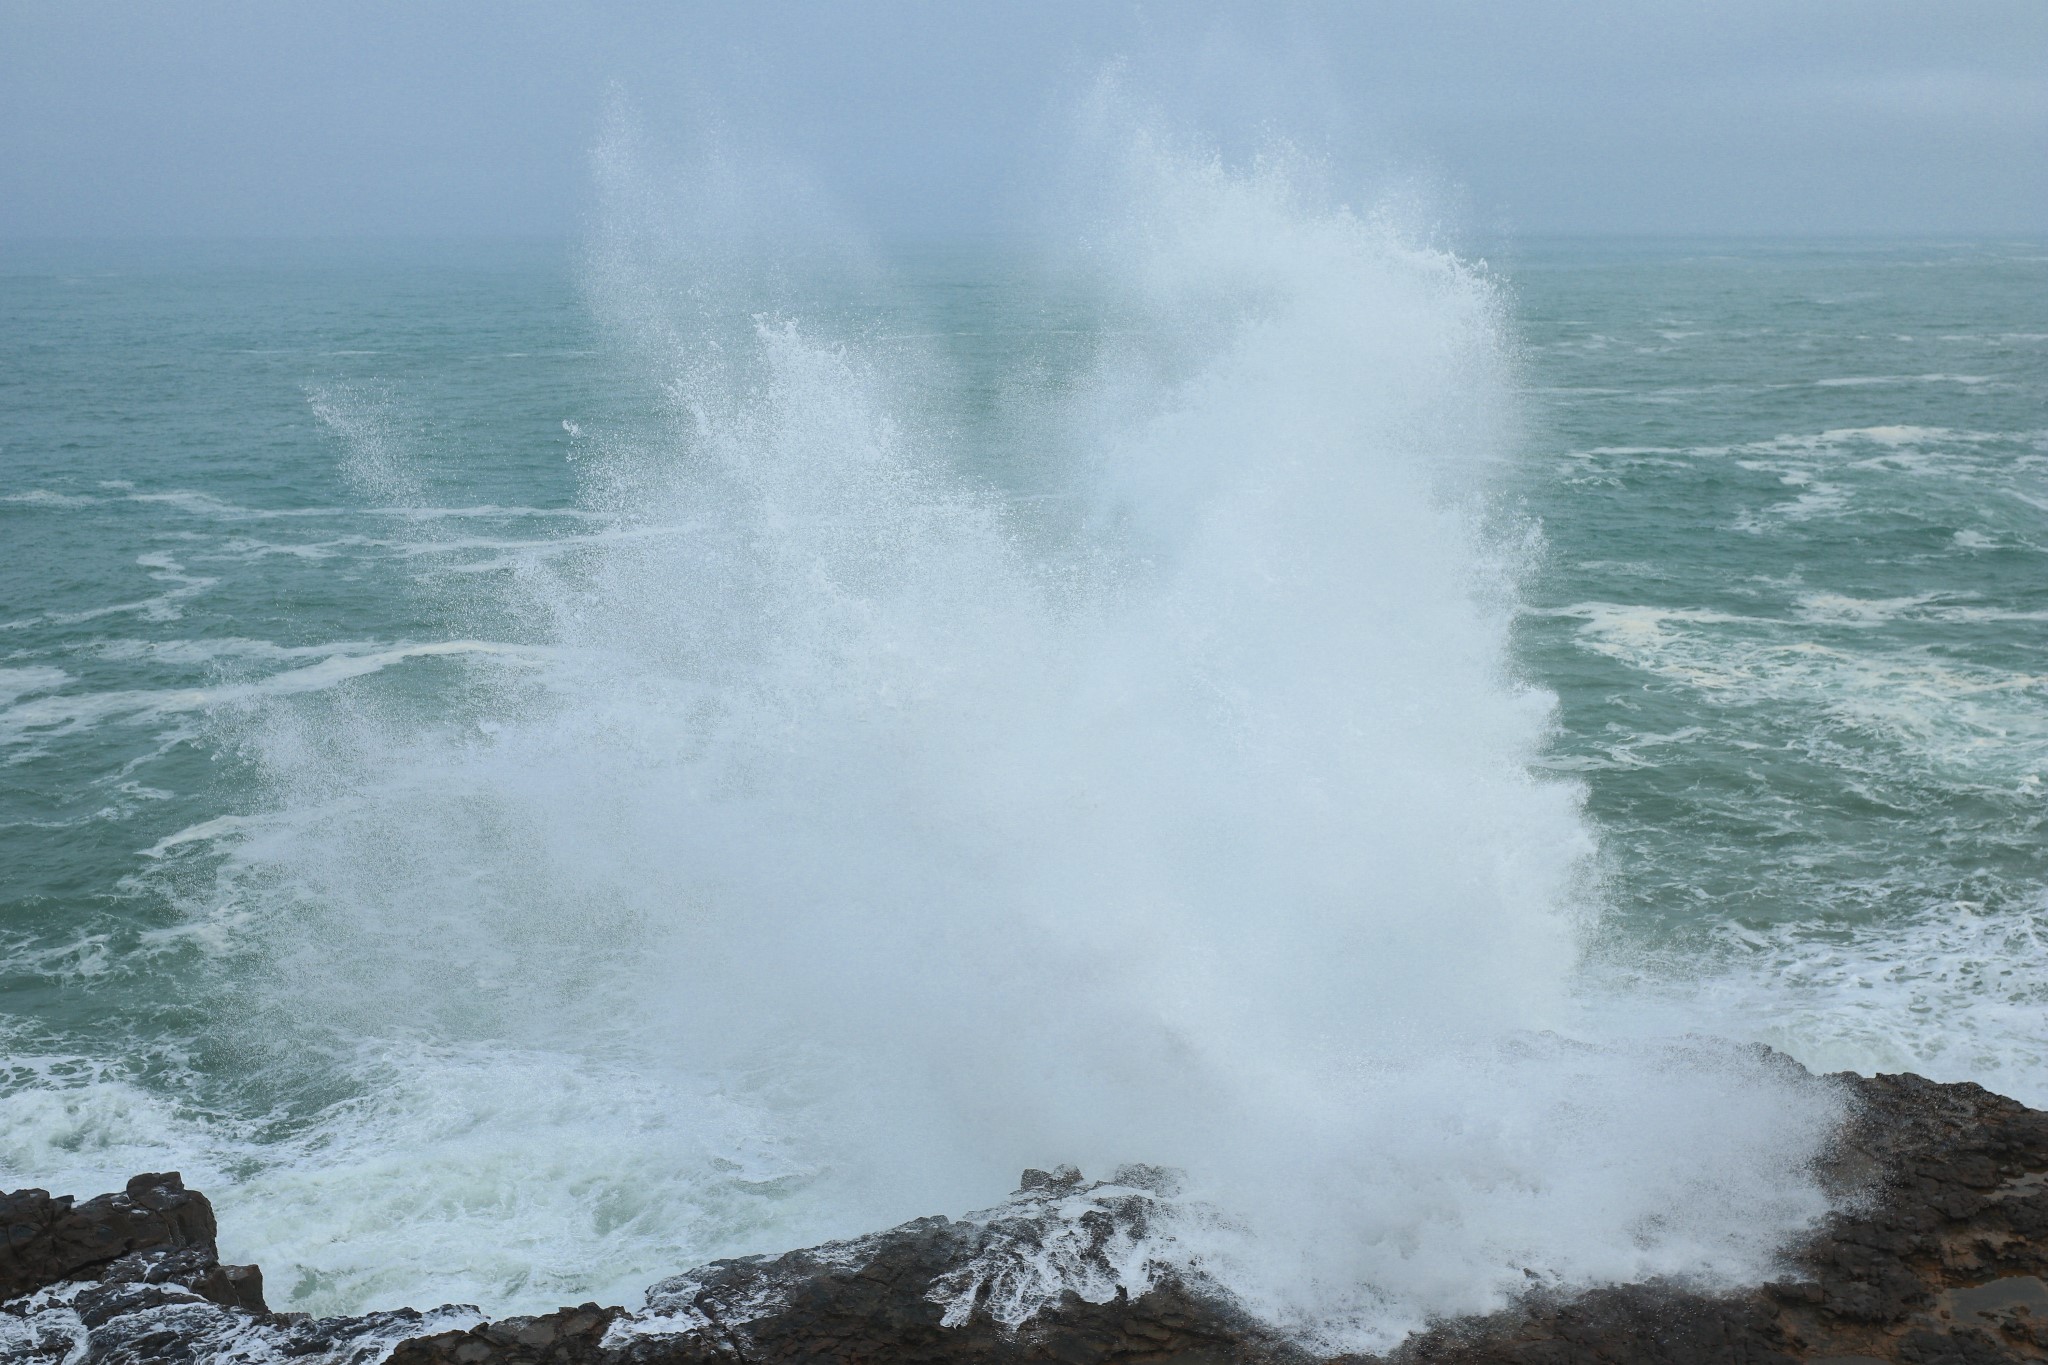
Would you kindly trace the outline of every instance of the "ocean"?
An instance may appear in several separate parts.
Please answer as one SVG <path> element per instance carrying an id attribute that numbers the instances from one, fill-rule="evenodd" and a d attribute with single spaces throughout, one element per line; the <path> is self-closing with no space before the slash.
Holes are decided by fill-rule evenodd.
<path id="1" fill-rule="evenodd" d="M 1332 1344 L 1383 1345 L 1432 1313 L 1490 1307 L 1534 1276 L 1566 1284 L 1670 1272 L 1742 1279 L 1825 1207 L 1804 1166 L 1836 1112 L 1726 1041 L 1767 1043 L 1817 1070 L 1912 1070 L 2048 1104 L 2048 250 L 2035 241 L 1533 241 L 1455 255 L 1273 183 L 1165 161 L 1137 175 L 1126 205 L 1057 251 L 991 242 L 769 249 L 648 195 L 572 242 L 12 244 L 0 248 L 0 1180 L 90 1196 L 141 1170 L 179 1169 L 221 1209 L 225 1256 L 264 1265 L 273 1307 L 329 1312 L 451 1299 L 498 1311 L 622 1297 L 687 1264 L 996 1204 L 1024 1165 L 1158 1161 L 1187 1171 L 1189 1215 L 1153 1261 L 1199 1264 L 1261 1312 Z"/>

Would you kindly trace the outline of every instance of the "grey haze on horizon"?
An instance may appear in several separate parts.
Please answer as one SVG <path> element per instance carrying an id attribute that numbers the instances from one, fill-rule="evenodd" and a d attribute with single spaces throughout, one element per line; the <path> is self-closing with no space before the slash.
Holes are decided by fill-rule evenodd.
<path id="1" fill-rule="evenodd" d="M 590 205 L 589 153 L 615 88 L 660 141 L 714 121 L 733 146 L 802 175 L 863 230 L 879 235 L 1000 232 L 1028 223 L 1064 154 L 1068 112 L 1108 62 L 1124 59 L 1127 87 L 1170 118 L 1233 146 L 1279 131 L 1327 157 L 1346 187 L 1413 187 L 1466 230 L 1486 234 L 2037 234 L 2048 230 L 2048 0 L 1725 0 L 1721 3 L 1122 3 L 818 2 L 509 4 L 214 0 L 164 5 L 0 0 L 0 237 L 568 235 Z"/>

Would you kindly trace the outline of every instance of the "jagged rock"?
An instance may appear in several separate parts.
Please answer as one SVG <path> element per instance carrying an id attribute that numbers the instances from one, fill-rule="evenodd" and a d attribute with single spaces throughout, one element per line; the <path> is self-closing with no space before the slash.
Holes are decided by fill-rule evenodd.
<path id="1" fill-rule="evenodd" d="M 432 1336 L 477 1322 L 480 1316 L 472 1307 L 448 1307 L 424 1313 L 409 1309 L 314 1321 L 301 1314 L 271 1314 L 217 1304 L 176 1283 L 139 1280 L 110 1284 L 99 1281 L 70 1281 L 0 1305 L 0 1361 L 76 1365 L 253 1365 L 257 1362 L 301 1361 L 313 1365 L 380 1365 L 403 1340 Z"/>
<path id="2" fill-rule="evenodd" d="M 466 1331 L 452 1331 L 400 1343 L 390 1358 L 391 1362 L 456 1362 L 461 1365 L 477 1362 L 515 1361 L 525 1365 L 564 1363 L 613 1358 L 606 1353 L 603 1339 L 624 1311 L 591 1303 L 538 1317 L 516 1317 L 480 1323 Z"/>
<path id="3" fill-rule="evenodd" d="M 1310 1355 L 1234 1308 L 1219 1289 L 1145 1260 L 1147 1228 L 1176 1192 L 1170 1172 L 1131 1166 L 1091 1185 L 1071 1168 L 1029 1172 L 1007 1204 L 967 1219 L 926 1218 L 871 1236 L 780 1255 L 718 1262 L 656 1284 L 639 1310 L 591 1305 L 488 1322 L 466 1307 L 317 1321 L 262 1312 L 259 1285 L 213 1259 L 211 1211 L 172 1177 L 138 1177 L 163 1194 L 109 1196 L 78 1208 L 34 1190 L 8 1197 L 10 1271 L 31 1280 L 61 1261 L 72 1267 L 0 1308 L 0 1359 L 114 1365 L 134 1362 L 300 1360 L 362 1365 L 682 1365 L 847 1362 L 1102 1365 L 1297 1365 Z M 1568 1295 L 1542 1289 L 1498 1315 L 1438 1324 L 1395 1350 L 1390 1365 L 1683 1365 L 1699 1362 L 1962 1365 L 2048 1360 L 2048 1116 L 1970 1085 L 1941 1085 L 1912 1076 L 1832 1077 L 1859 1105 L 1820 1171 L 1844 1205 L 1786 1264 L 1779 1281 L 1739 1293 L 1707 1294 L 1674 1282 L 1613 1286 Z M 59 1231 L 63 1218 L 99 1206 L 87 1226 L 140 1227 L 129 1206 L 161 1213 L 171 1194 L 198 1203 L 183 1237 L 79 1259 L 79 1248 L 106 1249 L 120 1238 Z"/>
<path id="4" fill-rule="evenodd" d="M 178 1173 L 154 1173 L 133 1176 L 123 1193 L 103 1195 L 76 1206 L 70 1196 L 53 1197 L 42 1189 L 27 1189 L 0 1196 L 0 1224 L 6 1236 L 0 1247 L 0 1299 L 12 1298 L 70 1278 L 91 1267 L 107 1264 L 131 1252 L 158 1249 L 213 1248 L 217 1224 L 210 1204 L 201 1193 L 186 1190 Z"/>
<path id="5" fill-rule="evenodd" d="M 584 1307 L 538 1318 L 517 1318 L 402 1345 L 390 1365 L 667 1365 L 671 1362 L 882 1360 L 894 1362 L 1147 1361 L 1297 1360 L 1301 1355 L 1205 1286 L 1186 1285 L 1165 1266 L 1149 1266 L 1153 1289 L 1134 1300 L 1115 1288 L 1141 1250 L 1158 1201 L 1175 1192 L 1170 1174 L 1153 1167 L 1123 1167 L 1109 1180 L 1090 1184 L 1072 1167 L 1026 1171 L 1018 1191 L 1000 1208 L 968 1219 L 925 1218 L 870 1236 L 774 1256 L 720 1261 L 653 1285 L 640 1312 Z"/>
<path id="6" fill-rule="evenodd" d="M 178 1172 L 137 1175 L 122 1193 L 99 1196 L 82 1204 L 34 1188 L 0 1196 L 7 1242 L 0 1254 L 0 1277 L 8 1303 L 0 1320 L 0 1359 L 72 1360 L 74 1365 L 221 1359 L 220 1342 L 248 1337 L 258 1322 L 270 1321 L 258 1267 L 225 1265 L 217 1259 L 215 1215 L 205 1195 L 186 1189 Z"/>

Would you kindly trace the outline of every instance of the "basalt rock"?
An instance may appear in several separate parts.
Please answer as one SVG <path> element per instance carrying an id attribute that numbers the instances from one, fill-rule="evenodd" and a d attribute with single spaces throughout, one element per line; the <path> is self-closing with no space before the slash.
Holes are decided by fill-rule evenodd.
<path id="1" fill-rule="evenodd" d="M 1315 1356 L 1238 1311 L 1220 1289 L 1152 1264 L 1136 1296 L 1117 1288 L 1144 1252 L 1147 1227 L 1174 1193 L 1169 1172 L 1128 1167 L 1092 1184 L 1071 1170 L 1029 1173 L 1006 1205 L 968 1219 L 925 1218 L 873 1236 L 780 1255 L 717 1262 L 655 1285 L 637 1310 L 593 1304 L 489 1322 L 465 1307 L 321 1320 L 265 1313 L 250 1280 L 213 1258 L 211 1211 L 172 1177 L 139 1177 L 128 1192 L 77 1207 L 35 1191 L 8 1197 L 10 1300 L 0 1311 L 0 1359 L 98 1365 L 150 1361 L 326 1361 L 341 1365 L 794 1365 L 812 1362 L 1007 1365 L 1304 1365 Z M 1812 1238 L 1786 1256 L 1781 1278 L 1752 1290 L 1714 1294 L 1674 1282 L 1611 1286 L 1566 1295 L 1541 1289 L 1497 1315 L 1440 1323 L 1404 1342 L 1385 1365 L 1687 1365 L 1697 1362 L 1956 1365 L 2048 1360 L 2048 1116 L 1970 1085 L 1942 1085 L 1911 1076 L 1836 1077 L 1857 1108 L 1820 1171 L 1843 1205 Z"/>
<path id="2" fill-rule="evenodd" d="M 122 1265 L 121 1275 L 140 1274 L 131 1264 L 133 1253 L 157 1253 L 157 1282 L 176 1275 L 206 1298 L 225 1305 L 264 1312 L 258 1268 L 221 1266 L 215 1253 L 216 1221 L 209 1201 L 200 1193 L 185 1189 L 178 1172 L 137 1175 L 128 1181 L 125 1190 L 76 1204 L 70 1196 L 53 1197 L 39 1188 L 0 1195 L 0 1223 L 5 1240 L 0 1246 L 0 1299 L 10 1299 L 66 1279 L 115 1279 L 115 1266 Z"/>

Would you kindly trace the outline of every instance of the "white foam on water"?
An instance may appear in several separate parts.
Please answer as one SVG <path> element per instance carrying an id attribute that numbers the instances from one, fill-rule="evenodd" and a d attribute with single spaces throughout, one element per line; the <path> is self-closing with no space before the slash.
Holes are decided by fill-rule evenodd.
<path id="1" fill-rule="evenodd" d="M 750 271 L 771 270 L 730 166 L 666 188 L 615 145 L 601 160 L 610 204 L 590 273 L 623 364 L 660 394 L 656 429 L 587 432 L 587 511 L 611 525 L 486 587 L 534 627 L 516 650 L 477 640 L 343 653 L 254 683 L 98 700 L 94 715 L 248 703 L 268 804 L 164 840 L 158 862 L 202 839 L 226 858 L 176 943 L 218 964 L 213 1008 L 264 1094 L 295 1097 L 263 1134 L 198 1121 L 155 1129 L 194 1160 L 109 1139 L 109 1160 L 203 1171 L 236 1253 L 264 1263 L 275 1302 L 324 1311 L 448 1296 L 507 1310 L 617 1294 L 690 1263 L 987 1206 L 1025 1165 L 1163 1163 L 1186 1172 L 1188 1208 L 1171 1251 L 1307 1341 L 1383 1347 L 1431 1315 L 1492 1308 L 1526 1286 L 1669 1274 L 1717 1282 L 1765 1275 L 1776 1247 L 1823 1211 L 1806 1163 L 1837 1108 L 1744 1053 L 1660 1045 L 1573 995 L 1593 844 L 1574 787 L 1537 773 L 1553 701 L 1514 679 L 1505 643 L 1523 542 L 1489 529 L 1481 499 L 1516 432 L 1500 294 L 1487 274 L 1309 193 L 1287 154 L 1238 170 L 1143 134 L 1117 140 L 1080 268 L 1110 337 L 1090 377 L 1022 422 L 1087 514 L 1064 541 L 1028 537 L 994 492 L 962 480 L 925 407 L 943 372 L 895 372 L 815 325 L 760 310 Z M 325 399 L 359 488 L 395 499 L 410 476 L 389 429 Z M 425 710 L 332 685 L 428 653 L 463 653 L 469 667 Z M 17 722 L 87 723 L 79 698 Z"/>
<path id="2" fill-rule="evenodd" d="M 1942 618 L 1968 609 L 1943 605 L 1945 594 L 1930 592 L 1889 599 L 1864 599 L 1836 593 L 1799 594 L 1796 611 L 1801 619 L 1819 623 L 1860 627 L 1880 627 L 1901 620 Z"/>
<path id="3" fill-rule="evenodd" d="M 526 539 L 475 536 L 441 540 L 420 540 L 407 545 L 402 550 L 403 557 L 410 558 L 488 551 L 500 556 L 475 567 L 501 567 L 531 558 L 559 556 L 585 547 L 671 536 L 701 538 L 721 534 L 715 525 L 664 525 L 634 526 L 597 532 Z"/>
<path id="4" fill-rule="evenodd" d="M 88 495 L 66 494 L 51 490 L 34 489 L 0 496 L 0 502 L 52 508 L 74 508 L 92 505 L 101 500 Z"/>
<path id="5" fill-rule="evenodd" d="M 175 848 L 197 842 L 209 842 L 232 834 L 243 828 L 248 822 L 241 816 L 219 816 L 184 828 L 160 839 L 148 848 L 140 851 L 140 856 L 159 859 Z"/>
<path id="6" fill-rule="evenodd" d="M 345 537 L 333 541 L 285 543 L 258 540 L 247 537 L 237 537 L 216 545 L 207 552 L 207 559 L 249 562 L 277 556 L 313 561 L 336 558 L 346 549 L 376 548 L 380 543 L 366 537 Z"/>
<path id="7" fill-rule="evenodd" d="M 333 517 L 348 514 L 343 508 L 255 508 L 229 502 L 212 494 L 196 490 L 165 490 L 156 492 L 128 492 L 127 501 L 171 507 L 210 519 L 230 521 Z"/>
<path id="8" fill-rule="evenodd" d="M 194 1116 L 150 1088 L 111 1071 L 107 1064 L 83 1058 L 39 1053 L 11 1038 L 4 1087 L 0 1087 L 0 1169 L 9 1173 L 11 1185 L 27 1177 L 54 1193 L 83 1195 L 120 1189 L 134 1173 L 179 1168 L 196 1189 L 231 1180 L 219 1159 L 227 1126 L 218 1116 Z"/>
<path id="9" fill-rule="evenodd" d="M 289 646 L 270 641 L 246 637 L 228 636 L 224 637 L 157 640 L 118 638 L 98 640 L 87 647 L 94 658 L 107 661 L 140 662 L 173 667 L 208 666 L 230 661 L 280 662 L 311 658 L 324 659 L 339 654 L 365 654 L 389 647 L 376 641 L 344 640 L 301 646 Z"/>
<path id="10" fill-rule="evenodd" d="M 1722 931 L 1718 961 L 1693 957 L 1682 963 L 1639 960 L 1617 970 L 1628 977 L 1625 993 L 1642 1012 L 1768 1043 L 1798 1056 L 1816 1070 L 1851 1070 L 1865 1073 L 1910 1071 L 1944 1081 L 1973 1081 L 2037 1107 L 2048 1106 L 2048 1071 L 2041 1067 L 2048 989 L 2048 897 L 2033 905 L 1990 909 L 1980 904 L 1949 900 L 1881 923 L 1830 924 L 1826 920 Z"/>
<path id="11" fill-rule="evenodd" d="M 1880 376 L 1854 376 L 1823 379 L 1812 381 L 1815 387 L 1874 387 L 1921 383 L 1952 383 L 1967 386 L 1986 385 L 1994 382 L 1992 376 L 1934 373 L 1932 374 Z"/>
<path id="12" fill-rule="evenodd" d="M 42 935 L 15 931 L 0 937 L 0 965 L 9 971 L 67 984 L 98 976 L 114 966 L 117 955 L 110 933 L 97 930 L 71 930 L 55 942 Z M 31 1174 L 33 1167 L 19 1173 Z"/>
<path id="13" fill-rule="evenodd" d="M 1837 484 L 1822 482 L 1801 471 L 1785 471 L 1780 482 L 1805 489 L 1796 498 L 1761 509 L 1745 509 L 1732 522 L 1732 529 L 1752 534 L 1767 534 L 1783 523 L 1796 523 L 1843 514 L 1851 508 L 1852 496 L 1848 490 Z"/>
<path id="14" fill-rule="evenodd" d="M 450 640 L 391 646 L 332 646 L 276 651 L 284 656 L 318 655 L 321 661 L 283 670 L 255 680 L 183 688 L 118 690 L 82 693 L 50 692 L 17 699 L 0 712 L 0 747 L 31 744 L 50 737 L 72 734 L 107 722 L 150 723 L 172 715 L 213 712 L 284 696 L 321 692 L 409 661 L 426 658 L 490 656 L 512 660 L 531 660 L 537 656 L 535 647 L 480 640 Z M 233 642 L 213 642 L 226 647 L 216 651 L 206 643 L 188 644 L 188 649 L 168 651 L 203 659 L 210 656 L 262 654 Z"/>
<path id="15" fill-rule="evenodd" d="M 1579 636 L 1585 647 L 1647 673 L 1696 689 L 1702 700 L 1718 705 L 1790 704 L 1821 723 L 1873 731 L 1916 757 L 1961 772 L 1995 774 L 2009 779 L 2048 774 L 2048 717 L 2041 704 L 2048 674 L 2014 672 L 1947 658 L 1912 648 L 1853 650 L 1803 637 L 1798 623 L 1695 610 L 1587 601 L 1550 612 L 1584 621 Z M 1808 599 L 1805 620 L 1830 625 L 1874 625 L 1932 602 L 1928 597 L 1876 603 L 1824 597 Z M 2028 616 L 1956 607 L 1928 611 L 1935 619 L 1994 620 Z"/>
<path id="16" fill-rule="evenodd" d="M 1807 619 L 1835 624 L 1879 626 L 1901 621 L 1977 623 L 2048 621 L 2048 611 L 2034 611 L 2004 607 L 1964 605 L 1951 595 L 1935 593 L 1895 599 L 1865 600 L 1834 594 L 1815 594 L 1802 597 L 1799 613 Z M 1957 533 L 1957 543 L 1972 548 L 1978 547 L 1964 538 L 1967 533 Z"/>
<path id="17" fill-rule="evenodd" d="M 772 1232 L 787 1170 L 755 1155 L 754 1115 L 718 1098 L 715 1086 L 607 1064 L 587 1048 L 568 1054 L 461 1045 L 366 1051 L 345 1063 L 363 1089 L 363 1098 L 325 1114 L 317 1125 L 262 1145 L 260 1171 L 215 1198 L 240 1247 L 262 1256 L 268 1282 L 285 1298 L 323 1312 L 401 1301 L 555 1305 L 590 1299 L 626 1304 L 705 1244 L 778 1251 Z"/>
<path id="18" fill-rule="evenodd" d="M 168 553 L 154 552 L 137 557 L 135 564 L 151 571 L 149 576 L 159 582 L 175 585 L 165 592 L 145 599 L 76 611 L 50 612 L 0 623 L 0 630 L 17 630 L 43 623 L 73 625 L 118 615 L 132 614 L 150 622 L 166 622 L 181 619 L 183 602 L 205 592 L 217 583 L 217 579 L 187 573 L 183 565 Z"/>
<path id="19" fill-rule="evenodd" d="M 407 521 L 424 521 L 478 519 L 558 519 L 576 521 L 607 521 L 611 515 L 600 510 L 578 507 L 535 507 L 519 505 L 480 504 L 469 506 L 444 508 L 411 506 L 379 507 L 367 509 L 366 514 L 391 517 Z"/>
<path id="20" fill-rule="evenodd" d="M 61 687 L 70 680 L 70 675 L 60 668 L 47 665 L 34 665 L 25 667 L 0 669 L 0 707 L 10 705 L 19 698 L 41 692 L 49 692 Z"/>
<path id="21" fill-rule="evenodd" d="M 1989 439 L 1989 434 L 1964 432 L 1950 429 L 1908 425 L 1890 425 L 1859 428 L 1830 429 L 1805 442 L 1796 442 L 1794 438 L 1780 438 L 1779 444 L 1800 444 L 1833 445 L 1857 440 L 1890 446 L 1944 444 Z"/>

